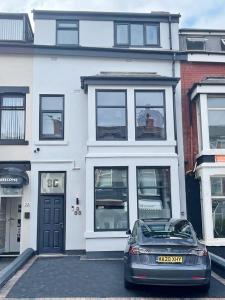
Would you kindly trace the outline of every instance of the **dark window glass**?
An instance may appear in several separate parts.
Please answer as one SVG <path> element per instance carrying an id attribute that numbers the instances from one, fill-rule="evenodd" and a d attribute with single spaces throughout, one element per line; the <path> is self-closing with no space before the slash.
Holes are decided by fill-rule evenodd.
<path id="1" fill-rule="evenodd" d="M 57 21 L 57 44 L 60 45 L 78 45 L 79 35 L 78 22 L 74 21 Z"/>
<path id="2" fill-rule="evenodd" d="M 164 91 L 135 91 L 136 101 L 136 140 L 154 140 L 166 139 L 165 113 L 164 95 Z"/>
<path id="3" fill-rule="evenodd" d="M 116 26 L 116 30 L 117 44 L 120 45 L 127 45 L 129 42 L 129 25 L 127 24 L 119 24 L 117 25 Z"/>
<path id="4" fill-rule="evenodd" d="M 186 40 L 187 50 L 205 50 L 205 40 L 189 39 Z"/>
<path id="5" fill-rule="evenodd" d="M 128 226 L 128 172 L 127 168 L 116 168 L 118 167 L 110 168 L 103 167 L 105 168 L 95 168 L 95 231 L 104 231 L 109 230 L 113 231 L 122 230 L 127 230 Z"/>
<path id="6" fill-rule="evenodd" d="M 218 149 L 225 148 L 225 97 L 212 97 L 208 98 L 208 116 L 209 132 L 209 136 L 210 148 L 213 149 Z"/>
<path id="7" fill-rule="evenodd" d="M 169 218 L 171 217 L 171 206 L 170 183 L 170 168 L 153 168 L 151 167 L 147 168 L 137 167 L 137 184 L 138 206 L 138 214 L 140 219 Z"/>
<path id="8" fill-rule="evenodd" d="M 40 139 L 63 139 L 64 137 L 64 96 L 41 96 L 40 101 Z"/>
<path id="9" fill-rule="evenodd" d="M 139 23 L 131 23 L 125 24 L 121 23 L 117 23 L 115 27 L 116 33 L 115 35 L 116 37 L 115 45 L 128 46 L 136 46 L 140 47 L 149 46 L 159 46 L 159 24 Z"/>
<path id="10" fill-rule="evenodd" d="M 8 95 L 6 96 L 2 96 L 0 99 L 0 121 L 1 125 L 0 129 L 1 135 L 1 140 L 24 140 L 25 138 L 25 100 L 24 96 L 14 95 Z"/>
<path id="11" fill-rule="evenodd" d="M 96 140 L 126 140 L 127 138 L 126 110 L 126 91 L 97 91 L 96 112 L 97 125 Z"/>

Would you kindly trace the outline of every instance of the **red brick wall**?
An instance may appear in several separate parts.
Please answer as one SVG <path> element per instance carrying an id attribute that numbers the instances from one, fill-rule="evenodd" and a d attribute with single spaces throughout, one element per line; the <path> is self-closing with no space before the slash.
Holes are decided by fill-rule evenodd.
<path id="1" fill-rule="evenodd" d="M 204 78 L 208 76 L 225 76 L 225 64 L 207 63 L 203 63 L 181 62 L 181 86 L 182 104 L 183 124 L 184 146 L 185 167 L 186 171 L 192 170 L 194 166 L 196 154 L 198 153 L 197 123 L 196 120 L 196 108 L 194 102 L 191 107 L 192 113 L 192 125 L 190 122 L 190 105 L 189 107 L 190 100 L 188 96 L 188 92 L 194 83 L 201 81 Z"/>

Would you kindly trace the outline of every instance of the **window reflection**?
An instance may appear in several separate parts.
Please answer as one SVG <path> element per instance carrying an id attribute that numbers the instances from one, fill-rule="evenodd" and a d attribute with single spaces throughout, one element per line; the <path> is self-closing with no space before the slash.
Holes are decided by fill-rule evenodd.
<path id="1" fill-rule="evenodd" d="M 96 115 L 97 121 L 96 136 L 97 140 L 123 140 L 127 139 L 126 111 L 126 91 L 97 91 L 97 100 L 96 107 L 97 111 Z"/>
<path id="2" fill-rule="evenodd" d="M 127 168 L 95 168 L 95 230 L 99 231 L 104 230 L 126 230 L 128 227 L 128 197 Z"/>
<path id="3" fill-rule="evenodd" d="M 136 139 L 150 140 L 155 139 L 166 139 L 165 122 L 165 113 L 163 96 L 163 92 L 136 91 Z"/>
<path id="4" fill-rule="evenodd" d="M 214 235 L 215 238 L 225 238 L 225 177 L 221 176 L 213 176 L 215 177 L 211 177 L 211 186 L 212 206 L 212 215 L 213 219 Z"/>
<path id="5" fill-rule="evenodd" d="M 170 184 L 170 172 L 169 168 L 145 168 L 137 167 L 137 185 L 138 191 L 137 189 L 138 199 L 138 210 L 139 218 L 142 219 L 167 218 L 169 219 L 171 215 L 171 207 Z"/>

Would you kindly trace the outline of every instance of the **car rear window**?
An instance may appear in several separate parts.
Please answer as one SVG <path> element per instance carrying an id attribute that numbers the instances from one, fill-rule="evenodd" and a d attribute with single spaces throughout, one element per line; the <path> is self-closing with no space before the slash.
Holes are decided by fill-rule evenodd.
<path id="1" fill-rule="evenodd" d="M 183 242 L 188 243 L 192 243 L 195 241 L 195 237 L 191 226 L 190 223 L 185 220 L 183 221 L 175 222 L 169 223 L 171 222 L 161 223 L 155 223 L 149 224 L 145 223 L 141 224 L 140 229 L 141 241 L 145 243 L 152 242 L 160 243 L 164 242 L 167 244 L 171 243 L 175 243 L 182 244 Z"/>

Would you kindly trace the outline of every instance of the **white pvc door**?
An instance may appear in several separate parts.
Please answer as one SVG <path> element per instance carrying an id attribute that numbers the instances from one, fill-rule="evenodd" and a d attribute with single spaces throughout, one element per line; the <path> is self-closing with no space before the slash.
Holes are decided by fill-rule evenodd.
<path id="1" fill-rule="evenodd" d="M 20 198 L 14 197 L 16 198 L 7 198 L 6 201 L 6 226 L 5 247 L 5 252 L 19 252 L 20 250 L 20 239 L 21 219 L 21 198 Z"/>

